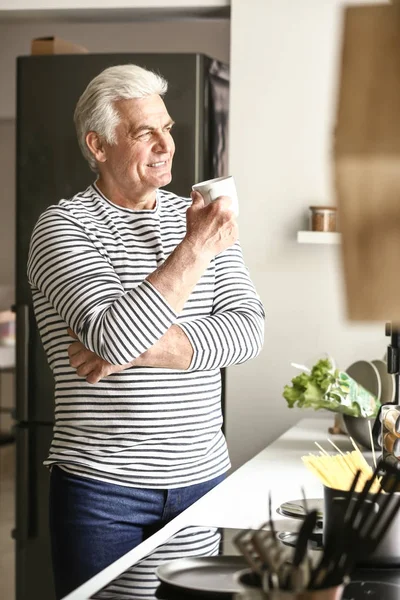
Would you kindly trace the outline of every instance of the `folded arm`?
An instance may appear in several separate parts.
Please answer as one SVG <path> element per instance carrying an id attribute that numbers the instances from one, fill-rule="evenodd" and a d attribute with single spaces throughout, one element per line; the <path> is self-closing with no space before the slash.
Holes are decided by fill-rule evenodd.
<path id="1" fill-rule="evenodd" d="M 71 329 L 68 330 L 69 335 L 76 340 L 68 347 L 68 353 L 71 366 L 76 369 L 79 376 L 85 377 L 88 383 L 94 384 L 111 374 L 122 371 L 133 366 L 140 367 L 155 367 L 182 370 L 187 370 L 191 364 L 193 353 L 193 349 L 189 340 L 185 333 L 177 325 L 172 325 L 168 331 L 148 350 L 132 361 L 126 364 L 120 365 L 113 365 L 101 358 L 96 354 L 88 349 L 79 341 L 77 337 Z"/>
<path id="2" fill-rule="evenodd" d="M 265 316 L 263 306 L 252 282 L 244 262 L 239 241 L 215 258 L 216 278 L 212 315 L 203 318 L 180 322 L 179 325 L 189 338 L 193 351 L 193 355 L 189 370 L 205 370 L 225 367 L 235 364 L 242 363 L 256 356 L 262 348 L 264 339 L 264 322 Z"/>
<path id="3" fill-rule="evenodd" d="M 95 383 L 110 374 L 134 366 L 156 367 L 187 370 L 204 370 L 218 368 L 241 363 L 257 355 L 262 347 L 264 332 L 264 310 L 244 263 L 240 247 L 238 243 L 215 258 L 216 276 L 213 313 L 209 316 L 189 321 L 182 321 L 171 326 L 165 334 L 147 351 L 130 363 L 115 368 L 87 350 L 82 344 L 71 344 L 70 349 L 70 360 L 73 367 L 78 368 L 78 375 L 87 376 L 88 382 Z"/>

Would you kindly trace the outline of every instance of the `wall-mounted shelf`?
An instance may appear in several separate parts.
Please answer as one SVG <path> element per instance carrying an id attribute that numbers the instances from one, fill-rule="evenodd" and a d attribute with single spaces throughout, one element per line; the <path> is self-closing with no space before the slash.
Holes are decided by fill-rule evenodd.
<path id="1" fill-rule="evenodd" d="M 297 231 L 297 239 L 298 243 L 317 244 L 341 244 L 341 234 L 337 232 L 329 232 L 307 231 Z"/>

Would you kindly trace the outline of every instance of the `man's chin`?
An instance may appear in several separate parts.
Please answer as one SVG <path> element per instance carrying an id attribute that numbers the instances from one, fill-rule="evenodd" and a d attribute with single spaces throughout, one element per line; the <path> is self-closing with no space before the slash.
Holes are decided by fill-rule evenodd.
<path id="1" fill-rule="evenodd" d="M 169 173 L 160 174 L 158 178 L 159 183 L 158 187 L 163 187 L 169 184 L 172 180 L 172 176 L 171 172 L 167 172 Z"/>

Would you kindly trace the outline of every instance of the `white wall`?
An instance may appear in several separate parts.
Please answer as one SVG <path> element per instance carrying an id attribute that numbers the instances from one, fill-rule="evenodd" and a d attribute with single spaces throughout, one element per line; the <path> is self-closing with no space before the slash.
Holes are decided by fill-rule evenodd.
<path id="1" fill-rule="evenodd" d="M 227 434 L 233 465 L 237 466 L 268 444 L 300 416 L 315 416 L 314 412 L 289 410 L 282 396 L 283 387 L 297 373 L 290 365 L 291 361 L 302 363 L 315 360 L 326 351 L 334 356 L 339 366 L 346 368 L 354 359 L 383 357 L 388 340 L 384 335 L 384 324 L 356 324 L 347 322 L 345 317 L 339 249 L 334 246 L 296 244 L 296 230 L 303 229 L 309 205 L 316 203 L 327 204 L 334 202 L 330 164 L 330 147 L 334 113 L 340 31 L 339 2 L 334 0 L 232 0 L 231 27 L 231 67 L 230 170 L 237 180 L 240 203 L 240 233 L 246 259 L 267 313 L 265 348 L 256 360 L 229 369 L 227 381 Z"/>

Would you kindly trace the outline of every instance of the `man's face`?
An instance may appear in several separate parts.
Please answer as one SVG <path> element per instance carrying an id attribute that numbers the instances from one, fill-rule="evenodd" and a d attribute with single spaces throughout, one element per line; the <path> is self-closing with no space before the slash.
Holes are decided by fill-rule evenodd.
<path id="1" fill-rule="evenodd" d="M 120 116 L 120 121 L 115 130 L 116 144 L 112 145 L 104 144 L 104 151 L 106 160 L 101 165 L 101 175 L 106 174 L 121 190 L 125 190 L 140 196 L 148 194 L 160 187 L 167 185 L 171 180 L 171 169 L 175 146 L 171 133 L 173 122 L 160 96 L 154 95 L 143 98 L 118 101 L 115 106 Z"/>

